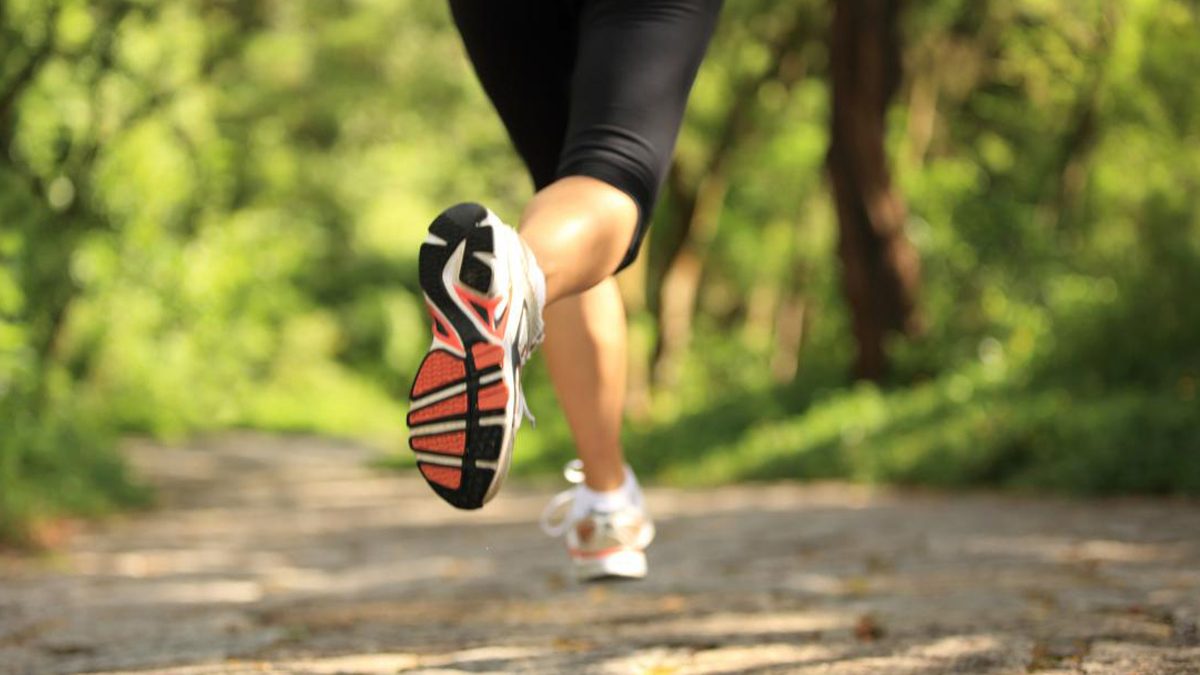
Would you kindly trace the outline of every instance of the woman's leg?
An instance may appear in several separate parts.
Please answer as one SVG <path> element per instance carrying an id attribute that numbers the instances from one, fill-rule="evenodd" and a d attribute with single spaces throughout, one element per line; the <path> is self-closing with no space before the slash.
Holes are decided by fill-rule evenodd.
<path id="1" fill-rule="evenodd" d="M 519 231 L 530 245 L 546 279 L 545 340 L 543 349 L 552 381 L 574 438 L 578 455 L 583 463 L 585 485 L 602 493 L 622 487 L 625 462 L 619 441 L 627 371 L 626 326 L 623 302 L 613 272 L 625 255 L 637 224 L 637 207 L 628 195 L 597 179 L 572 175 L 556 182 L 536 195 L 524 213 Z"/>
<path id="2" fill-rule="evenodd" d="M 627 194 L 600 180 L 585 176 L 569 176 L 560 179 L 536 194 L 524 212 L 519 229 L 521 235 L 529 245 L 546 280 L 546 301 L 548 306 L 562 299 L 582 293 L 611 277 L 626 254 L 638 224 L 638 208 Z"/>
<path id="3" fill-rule="evenodd" d="M 585 484 L 594 491 L 605 492 L 620 488 L 624 479 L 624 459 L 620 442 L 620 433 L 626 382 L 626 329 L 624 309 L 616 279 L 610 276 L 585 292 L 564 298 L 545 311 L 546 335 L 543 351 L 560 402 L 575 440 L 578 454 L 584 465 Z"/>
<path id="4" fill-rule="evenodd" d="M 626 371 L 624 313 L 612 274 L 633 260 L 645 229 L 657 190 L 668 164 L 690 87 L 715 22 L 720 0 L 607 0 L 603 2 L 492 3 L 452 0 L 455 18 L 477 72 L 539 189 L 522 218 L 520 230 L 545 278 L 547 358 L 553 380 L 579 448 L 588 486 L 599 493 L 621 486 L 624 468 L 619 439 Z"/>
<path id="5" fill-rule="evenodd" d="M 597 493 L 618 489 L 624 480 L 624 460 L 619 438 L 627 375 L 625 311 L 612 273 L 632 261 L 644 234 L 656 193 L 669 163 L 691 84 L 716 22 L 720 0 L 650 1 L 644 0 L 613 0 L 584 4 L 577 57 L 570 87 L 571 111 L 557 181 L 540 191 L 526 210 L 520 228 L 546 277 L 546 360 L 584 467 L 585 484 Z"/>

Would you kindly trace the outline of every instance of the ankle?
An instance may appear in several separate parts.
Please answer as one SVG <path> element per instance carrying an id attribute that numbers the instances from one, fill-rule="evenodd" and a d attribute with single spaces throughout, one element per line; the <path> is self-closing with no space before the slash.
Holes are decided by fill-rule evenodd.
<path id="1" fill-rule="evenodd" d="M 596 510 L 606 512 L 614 512 L 639 501 L 639 487 L 631 469 L 626 464 L 619 478 L 614 481 L 604 481 L 605 486 L 616 484 L 609 489 L 598 490 L 590 485 L 588 481 L 579 486 L 575 506 L 577 513 L 581 514 L 591 510 Z"/>
<path id="2" fill-rule="evenodd" d="M 600 492 L 594 491 L 584 485 L 581 491 L 584 510 L 594 510 L 604 512 L 614 512 L 620 510 L 632 502 L 624 484 L 616 489 Z"/>
<path id="3" fill-rule="evenodd" d="M 589 473 L 585 474 L 583 485 L 589 490 L 598 494 L 622 490 L 626 483 L 626 476 L 623 470 L 618 470 L 620 471 L 593 475 Z"/>

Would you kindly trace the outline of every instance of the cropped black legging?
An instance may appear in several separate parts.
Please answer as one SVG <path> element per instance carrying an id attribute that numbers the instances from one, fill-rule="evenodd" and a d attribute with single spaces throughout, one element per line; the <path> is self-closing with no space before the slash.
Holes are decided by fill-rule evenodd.
<path id="1" fill-rule="evenodd" d="M 620 270 L 636 259 L 660 187 L 668 169 L 691 87 L 715 26 L 722 0 L 449 0 L 453 16 L 477 74 L 539 190 L 564 176 L 581 175 L 599 179 L 627 193 L 638 206 L 638 226 Z"/>

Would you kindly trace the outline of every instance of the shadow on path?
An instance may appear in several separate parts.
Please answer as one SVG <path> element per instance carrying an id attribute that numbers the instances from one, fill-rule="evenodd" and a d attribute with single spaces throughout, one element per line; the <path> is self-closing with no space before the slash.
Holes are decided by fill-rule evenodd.
<path id="1" fill-rule="evenodd" d="M 513 486 L 481 513 L 458 513 L 431 496 L 419 477 L 372 472 L 370 451 L 356 445 L 307 438 L 232 434 L 177 447 L 132 444 L 133 461 L 160 489 L 163 508 L 90 528 L 60 554 L 48 559 L 0 559 L 0 675 L 149 671 L 191 675 L 246 673 L 603 673 L 740 675 L 754 673 L 891 674 L 1065 672 L 1099 673 L 1200 673 L 1200 505 L 1160 500 L 1083 501 L 880 491 L 842 485 L 750 485 L 704 491 L 650 490 L 650 504 L 661 525 L 649 581 L 625 585 L 580 587 L 569 582 L 561 544 L 540 534 L 535 521 L 549 494 Z"/>

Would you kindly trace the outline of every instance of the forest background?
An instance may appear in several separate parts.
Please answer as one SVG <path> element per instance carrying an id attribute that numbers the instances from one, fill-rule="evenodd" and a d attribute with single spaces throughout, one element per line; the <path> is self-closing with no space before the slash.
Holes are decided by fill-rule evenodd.
<path id="1" fill-rule="evenodd" d="M 824 479 L 1100 493 L 1200 493 L 1200 91 L 1200 7 L 1187 0 L 936 0 L 924 2 L 729 1 L 694 96 L 647 247 L 621 281 L 630 317 L 631 352 L 627 447 L 632 463 L 650 480 L 689 486 L 752 479 Z M 477 199 L 514 222 L 532 188 L 471 71 L 443 3 L 430 0 L 5 0 L 0 6 L 0 539 L 28 541 L 47 520 L 146 504 L 151 497 L 130 478 L 118 450 L 122 434 L 174 439 L 236 427 L 345 436 L 380 445 L 407 466 L 403 400 L 429 337 L 414 257 L 428 221 L 448 204 Z M 523 432 L 514 470 L 528 476 L 555 471 L 573 449 L 544 370 L 535 357 L 527 390 L 540 424 Z"/>

